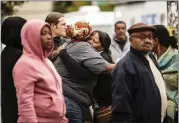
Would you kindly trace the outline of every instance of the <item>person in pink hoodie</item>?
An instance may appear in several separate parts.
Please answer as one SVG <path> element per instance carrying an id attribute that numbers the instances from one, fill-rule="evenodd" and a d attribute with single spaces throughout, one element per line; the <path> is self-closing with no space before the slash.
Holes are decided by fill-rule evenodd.
<path id="1" fill-rule="evenodd" d="M 65 116 L 66 112 L 66 108 L 63 95 L 62 88 L 62 82 L 61 78 L 54 67 L 51 61 L 47 58 L 51 53 L 53 49 L 54 45 L 52 41 L 52 36 L 50 26 L 46 23 L 40 20 L 31 20 L 26 23 L 23 27 L 21 33 L 22 42 L 23 48 L 23 54 L 17 62 L 13 69 L 13 73 L 14 85 L 15 85 L 18 102 L 18 116 L 19 114 L 18 122 L 25 122 L 25 123 L 29 122 L 33 123 L 40 122 L 44 122 L 67 123 L 68 119 Z"/>

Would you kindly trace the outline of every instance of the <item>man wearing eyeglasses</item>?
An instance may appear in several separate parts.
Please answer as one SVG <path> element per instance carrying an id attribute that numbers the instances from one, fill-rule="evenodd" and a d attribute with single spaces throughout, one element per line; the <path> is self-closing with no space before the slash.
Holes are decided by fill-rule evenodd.
<path id="1" fill-rule="evenodd" d="M 112 119 L 113 123 L 162 123 L 164 119 L 166 111 L 166 106 L 167 102 L 165 86 L 163 78 L 158 68 L 158 66 L 154 56 L 150 53 L 152 50 L 154 41 L 153 36 L 155 29 L 153 26 L 149 26 L 145 24 L 141 23 L 137 23 L 129 28 L 128 32 L 130 36 L 129 38 L 131 45 L 130 50 L 127 54 L 122 60 L 118 62 L 115 68 L 112 73 L 113 80 L 112 87 Z"/>

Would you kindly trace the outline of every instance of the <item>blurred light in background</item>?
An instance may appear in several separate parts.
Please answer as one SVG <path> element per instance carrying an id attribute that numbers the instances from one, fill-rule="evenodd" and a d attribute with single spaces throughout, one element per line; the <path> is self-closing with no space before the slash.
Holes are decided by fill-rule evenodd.
<path id="1" fill-rule="evenodd" d="M 100 10 L 101 9 L 97 6 L 93 5 L 94 6 L 83 6 L 79 8 L 79 11 L 82 12 L 99 12 Z"/>
<path id="2" fill-rule="evenodd" d="M 122 12 L 120 11 L 116 11 L 115 14 L 116 19 L 117 18 L 122 17 Z"/>

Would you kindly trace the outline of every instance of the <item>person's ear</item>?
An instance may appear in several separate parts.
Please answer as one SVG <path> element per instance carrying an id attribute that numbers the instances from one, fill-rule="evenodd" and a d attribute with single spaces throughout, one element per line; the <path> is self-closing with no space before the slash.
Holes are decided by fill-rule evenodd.
<path id="1" fill-rule="evenodd" d="M 154 37 L 153 42 L 153 52 L 156 52 L 159 47 L 158 46 L 159 42 L 158 38 Z"/>
<path id="2" fill-rule="evenodd" d="M 129 41 L 132 42 L 132 38 L 130 37 L 129 36 Z"/>
<path id="3" fill-rule="evenodd" d="M 114 28 L 114 32 L 116 33 L 116 28 Z"/>
<path id="4" fill-rule="evenodd" d="M 58 28 L 57 25 L 54 25 L 54 28 L 57 29 Z"/>
<path id="5" fill-rule="evenodd" d="M 159 42 L 158 38 L 154 38 L 153 41 L 154 46 L 156 46 Z"/>
<path id="6" fill-rule="evenodd" d="M 53 31 L 54 27 L 53 25 L 55 24 L 50 24 L 50 27 Z"/>
<path id="7" fill-rule="evenodd" d="M 51 24 L 51 28 L 54 29 L 58 28 L 57 27 L 55 24 Z"/>

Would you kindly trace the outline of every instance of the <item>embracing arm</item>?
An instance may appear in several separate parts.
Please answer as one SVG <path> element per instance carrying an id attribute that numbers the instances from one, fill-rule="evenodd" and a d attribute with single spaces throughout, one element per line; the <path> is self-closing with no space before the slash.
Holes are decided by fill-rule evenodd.
<path id="1" fill-rule="evenodd" d="M 101 72 L 103 73 L 111 73 L 116 64 L 112 64 L 111 63 L 107 64 L 104 71 Z"/>
<path id="2" fill-rule="evenodd" d="M 57 52 L 57 51 L 58 50 L 54 50 L 50 56 L 48 57 L 53 63 L 58 55 Z"/>
<path id="3" fill-rule="evenodd" d="M 82 66 L 78 63 L 68 54 L 67 55 L 66 49 L 62 49 L 59 54 L 59 56 L 62 60 L 66 67 L 70 73 L 70 74 L 76 78 L 81 79 L 88 79 L 90 76 L 92 72 L 86 68 Z"/>
<path id="4" fill-rule="evenodd" d="M 55 48 L 52 53 L 48 58 L 53 62 L 55 61 L 58 56 L 59 52 L 61 51 L 63 46 L 58 46 L 60 47 Z M 56 43 L 56 45 L 57 45 L 57 44 Z"/>
<path id="5" fill-rule="evenodd" d="M 34 87 L 36 80 L 36 79 L 33 74 L 34 70 L 32 70 L 31 66 L 27 64 L 22 64 L 14 67 L 13 72 L 14 85 L 15 85 L 17 95 L 18 105 L 19 117 L 18 122 L 38 122 L 37 119 L 36 113 L 34 107 Z"/>

